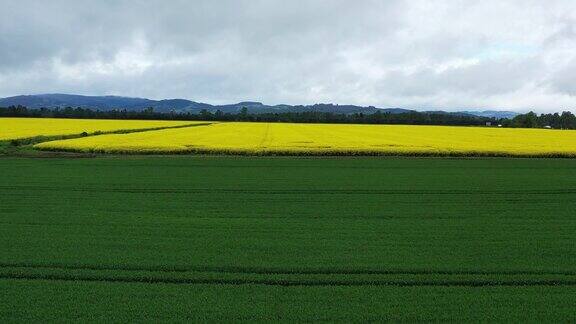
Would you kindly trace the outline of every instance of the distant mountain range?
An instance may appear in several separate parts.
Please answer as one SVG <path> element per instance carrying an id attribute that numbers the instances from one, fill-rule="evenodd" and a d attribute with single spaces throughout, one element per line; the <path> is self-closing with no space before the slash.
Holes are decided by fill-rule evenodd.
<path id="1" fill-rule="evenodd" d="M 0 98 L 0 107 L 4 107 L 21 105 L 31 109 L 77 107 L 105 111 L 117 109 L 125 109 L 131 111 L 140 111 L 150 107 L 159 112 L 183 112 L 198 113 L 204 109 L 213 113 L 219 110 L 225 113 L 237 113 L 245 106 L 249 113 L 261 113 L 306 112 L 310 111 L 319 112 L 327 112 L 345 114 L 361 113 L 370 114 L 380 111 L 384 113 L 398 113 L 415 112 L 416 110 L 400 108 L 381 108 L 350 105 L 321 104 L 307 105 L 266 105 L 259 102 L 242 102 L 234 104 L 220 105 L 214 105 L 182 99 L 174 99 L 156 100 L 115 96 L 91 96 L 60 94 L 42 94 L 38 95 L 23 95 L 4 98 Z M 471 115 L 483 117 L 512 118 L 518 114 L 514 112 L 493 110 L 448 112 L 435 110 L 425 112 L 432 113 L 457 114 Z"/>

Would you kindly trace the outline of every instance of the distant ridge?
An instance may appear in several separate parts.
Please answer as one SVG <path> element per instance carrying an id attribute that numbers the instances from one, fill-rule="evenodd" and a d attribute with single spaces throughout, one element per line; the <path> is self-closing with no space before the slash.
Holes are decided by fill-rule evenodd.
<path id="1" fill-rule="evenodd" d="M 394 114 L 412 112 L 417 110 L 398 108 L 378 108 L 371 106 L 341 105 L 331 104 L 297 105 L 268 105 L 258 102 L 249 101 L 223 105 L 214 105 L 183 99 L 174 99 L 154 100 L 143 98 L 136 98 L 116 96 L 91 96 L 64 94 L 41 94 L 37 95 L 23 95 L 4 98 L 0 98 L 0 107 L 16 106 L 21 105 L 31 109 L 77 107 L 106 111 L 118 109 L 125 109 L 129 111 L 140 111 L 150 107 L 159 112 L 183 112 L 198 113 L 203 110 L 213 113 L 219 110 L 224 113 L 238 113 L 245 107 L 251 113 L 260 113 L 311 112 L 328 112 L 342 114 L 351 114 L 358 113 L 371 114 L 377 112 L 390 113 Z M 464 114 L 482 117 L 511 118 L 517 115 L 517 112 L 486 110 L 484 111 L 465 111 L 459 112 L 427 111 L 431 113 Z"/>
<path id="2" fill-rule="evenodd" d="M 483 110 L 485 111 L 462 111 L 462 113 L 470 114 L 481 117 L 498 118 L 506 118 L 510 119 L 515 117 L 516 116 L 520 114 L 515 112 L 509 111 L 487 110 Z"/>

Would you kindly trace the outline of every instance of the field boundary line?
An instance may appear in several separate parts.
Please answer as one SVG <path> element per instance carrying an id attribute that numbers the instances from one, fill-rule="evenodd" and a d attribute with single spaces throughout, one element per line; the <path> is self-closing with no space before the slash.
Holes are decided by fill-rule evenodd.
<path id="1" fill-rule="evenodd" d="M 88 148 L 83 149 L 69 148 L 43 147 L 36 147 L 34 148 L 41 151 L 56 152 L 87 153 L 109 155 L 214 155 L 237 156 L 285 156 L 308 157 L 345 157 L 420 157 L 465 158 L 560 158 L 571 159 L 576 157 L 576 152 L 557 152 L 535 153 L 518 153 L 486 151 L 439 151 L 433 152 L 421 151 L 407 152 L 403 151 L 355 150 L 321 150 L 317 151 L 311 150 L 304 151 L 296 150 L 268 149 L 249 150 L 245 149 L 223 148 L 191 148 L 169 151 L 154 149 L 131 150 L 123 149 L 110 149 Z"/>

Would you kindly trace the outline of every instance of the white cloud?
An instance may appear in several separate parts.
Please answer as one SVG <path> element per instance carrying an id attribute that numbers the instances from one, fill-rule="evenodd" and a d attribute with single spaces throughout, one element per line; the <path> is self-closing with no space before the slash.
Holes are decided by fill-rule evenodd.
<path id="1" fill-rule="evenodd" d="M 156 0 L 80 1 L 0 0 L 3 15 L 0 21 L 0 96 L 34 93 L 57 92 L 92 94 L 112 94 L 158 98 L 180 97 L 215 103 L 256 100 L 272 103 L 303 103 L 328 102 L 370 105 L 385 107 L 439 108 L 450 110 L 465 108 L 503 108 L 521 111 L 528 109 L 551 111 L 576 107 L 576 3 L 570 0 L 482 0 L 370 0 L 353 2 L 342 0 L 230 0 L 164 1 Z"/>

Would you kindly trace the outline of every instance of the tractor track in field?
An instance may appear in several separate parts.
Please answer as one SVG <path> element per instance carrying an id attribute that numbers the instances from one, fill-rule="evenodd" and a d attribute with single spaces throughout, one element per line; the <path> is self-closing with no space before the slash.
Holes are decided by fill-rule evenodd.
<path id="1" fill-rule="evenodd" d="M 311 280 L 291 279 L 252 279 L 234 278 L 230 279 L 208 278 L 172 278 L 152 277 L 144 276 L 140 277 L 118 276 L 83 276 L 63 274 L 35 274 L 14 273 L 10 274 L 0 274 L 0 279 L 15 280 L 37 280 L 60 281 L 89 282 L 124 283 L 174 284 L 185 284 L 236 285 L 258 285 L 281 286 L 397 286 L 402 287 L 425 286 L 439 286 L 448 287 L 452 286 L 475 287 L 514 286 L 576 286 L 576 279 L 508 280 L 483 280 L 479 279 L 461 280 L 386 280 L 327 280 L 315 279 Z"/>
<path id="2" fill-rule="evenodd" d="M 0 262 L 0 280 L 36 280 L 118 283 L 176 284 L 181 285 L 257 285 L 280 286 L 395 286 L 400 287 L 423 286 L 452 286 L 475 287 L 506 286 L 576 286 L 576 271 L 571 270 L 537 269 L 482 270 L 416 269 L 379 269 L 359 268 L 355 269 L 337 268 L 310 268 L 218 266 L 202 265 L 141 265 L 119 264 L 81 264 L 14 262 Z"/>
<path id="3" fill-rule="evenodd" d="M 41 269 L 78 270 L 127 271 L 165 272 L 169 273 L 188 272 L 205 272 L 220 273 L 257 274 L 270 275 L 275 274 L 330 275 L 334 274 L 339 275 L 553 275 L 576 276 L 576 270 L 526 270 L 516 269 L 504 270 L 467 270 L 429 269 L 353 269 L 331 268 L 310 268 L 306 269 L 290 268 L 254 267 L 198 266 L 190 265 L 180 266 L 176 265 L 172 266 L 158 266 L 118 265 L 74 264 L 49 263 L 43 264 L 37 263 L 15 262 L 4 262 L 0 264 L 0 269 L 6 268 Z"/>
<path id="4" fill-rule="evenodd" d="M 127 193 L 166 194 L 213 194 L 217 193 L 236 194 L 261 194 L 272 195 L 276 194 L 280 195 L 285 194 L 304 194 L 309 195 L 317 194 L 321 195 L 330 194 L 348 194 L 365 195 L 369 194 L 380 195 L 473 195 L 484 194 L 488 195 L 492 194 L 496 195 L 527 194 L 540 195 L 549 194 L 553 195 L 572 194 L 576 194 L 576 189 L 524 190 L 416 190 L 407 190 L 353 189 L 284 189 L 280 190 L 254 189 L 207 188 L 166 189 L 160 188 L 120 188 L 116 187 L 104 188 L 73 188 L 45 186 L 0 186 L 0 190 L 28 190 L 47 191 L 70 192 L 104 192 Z"/>

